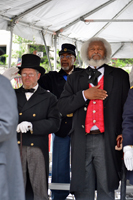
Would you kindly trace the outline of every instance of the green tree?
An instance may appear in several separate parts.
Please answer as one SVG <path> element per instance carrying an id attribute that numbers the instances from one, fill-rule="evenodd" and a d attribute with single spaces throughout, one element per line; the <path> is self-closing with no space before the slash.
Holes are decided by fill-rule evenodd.
<path id="1" fill-rule="evenodd" d="M 115 67 L 124 68 L 124 70 L 128 72 L 129 74 L 130 72 L 130 70 L 125 68 L 127 67 L 125 66 L 132 66 L 133 64 L 133 59 L 112 59 L 111 61 L 111 65 Z"/>
<path id="2" fill-rule="evenodd" d="M 48 59 L 46 53 L 45 47 L 46 46 L 42 45 L 35 44 L 35 40 L 31 41 L 23 38 L 17 35 L 13 35 L 13 43 L 15 43 L 19 44 L 19 50 L 15 51 L 13 49 L 12 53 L 12 57 L 17 59 L 22 57 L 23 54 L 28 53 L 34 53 L 35 51 L 39 52 L 43 52 L 43 58 L 42 56 L 41 61 L 40 65 L 45 68 L 46 73 L 47 72 L 51 70 L 49 64 Z M 50 58 L 51 62 L 53 59 L 51 56 Z M 12 63 L 13 66 L 16 63 Z M 52 67 L 53 69 L 53 65 L 52 63 Z M 49 48 L 48 49 L 49 51 Z"/>

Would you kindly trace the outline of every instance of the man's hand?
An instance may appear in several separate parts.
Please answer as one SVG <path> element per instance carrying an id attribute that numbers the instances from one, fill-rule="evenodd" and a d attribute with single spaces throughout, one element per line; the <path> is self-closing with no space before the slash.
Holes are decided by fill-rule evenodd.
<path id="1" fill-rule="evenodd" d="M 2 75 L 9 79 L 10 81 L 11 79 L 12 81 L 13 77 L 14 79 L 17 74 L 19 70 L 17 67 L 12 67 L 7 69 L 6 69 L 4 73 Z"/>
<path id="2" fill-rule="evenodd" d="M 128 145 L 123 148 L 124 156 L 124 162 L 127 169 L 128 170 L 132 171 L 133 169 L 133 148 L 129 145 Z"/>
<path id="3" fill-rule="evenodd" d="M 107 99 L 105 98 L 109 95 L 107 95 L 107 91 L 100 89 L 99 90 L 100 85 L 97 86 L 89 88 L 86 90 L 84 90 L 84 95 L 86 99 L 92 100 L 97 99 L 102 100 Z"/>
<path id="4" fill-rule="evenodd" d="M 19 125 L 18 123 L 17 130 L 15 130 L 19 133 L 20 132 L 25 133 L 30 130 L 32 131 L 32 123 L 30 122 L 25 121 L 21 122 Z"/>
<path id="5" fill-rule="evenodd" d="M 122 150 L 122 143 L 123 139 L 122 134 L 120 135 L 118 135 L 116 141 L 117 141 L 117 145 L 115 146 L 115 150 L 120 150 L 118 151 Z"/>

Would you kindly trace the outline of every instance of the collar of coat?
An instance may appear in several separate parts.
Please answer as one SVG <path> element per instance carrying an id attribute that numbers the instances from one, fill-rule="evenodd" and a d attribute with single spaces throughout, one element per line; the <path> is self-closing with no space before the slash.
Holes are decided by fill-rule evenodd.
<path id="1" fill-rule="evenodd" d="M 26 110 L 36 105 L 37 104 L 41 103 L 41 102 L 50 97 L 50 95 L 53 95 L 47 91 L 39 86 L 38 88 L 28 101 L 27 100 L 25 95 L 26 94 L 22 92 L 22 87 L 18 88 L 20 89 L 15 89 L 16 95 L 17 97 L 18 107 L 23 109 L 21 111 L 22 111 Z M 19 111 L 20 112 L 20 108 Z"/>

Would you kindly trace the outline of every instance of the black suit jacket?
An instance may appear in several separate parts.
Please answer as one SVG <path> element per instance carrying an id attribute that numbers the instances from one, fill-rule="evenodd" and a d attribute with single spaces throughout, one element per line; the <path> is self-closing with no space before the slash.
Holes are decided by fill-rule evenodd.
<path id="1" fill-rule="evenodd" d="M 33 132 L 32 134 L 29 130 L 27 133 L 23 133 L 22 136 L 23 136 L 22 143 L 23 146 L 30 146 L 39 147 L 42 151 L 44 155 L 46 165 L 47 175 L 48 175 L 49 158 L 48 153 L 48 134 L 52 133 L 58 130 L 60 125 L 60 119 L 59 112 L 57 106 L 57 99 L 52 93 L 48 92 L 39 86 L 37 90 L 31 97 L 27 102 L 24 91 L 23 93 L 22 91 L 22 87 L 18 89 L 15 90 L 18 102 L 19 120 L 18 124 L 19 123 L 26 121 L 31 122 L 33 126 Z M 17 135 L 18 139 L 18 143 L 20 144 L 20 134 L 18 133 Z"/>

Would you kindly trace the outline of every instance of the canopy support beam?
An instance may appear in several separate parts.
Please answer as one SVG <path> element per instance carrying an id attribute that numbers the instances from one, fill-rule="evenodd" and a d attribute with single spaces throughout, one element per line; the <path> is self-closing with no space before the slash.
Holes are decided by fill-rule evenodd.
<path id="1" fill-rule="evenodd" d="M 76 49 L 78 61 L 79 62 L 79 66 L 82 67 L 81 62 L 79 55 L 77 46 L 77 42 L 75 42 Z"/>
<path id="2" fill-rule="evenodd" d="M 15 21 L 13 22 L 17 23 L 17 20 L 23 17 L 29 13 L 42 6 L 46 4 L 51 1 L 53 0 L 46 0 L 38 4 L 27 10 L 19 15 L 18 15 L 12 19 Z"/>
<path id="3" fill-rule="evenodd" d="M 121 46 L 113 53 L 112 58 L 113 58 L 115 54 L 123 48 L 124 44 L 125 43 L 121 43 Z"/>
<path id="4" fill-rule="evenodd" d="M 87 19 L 83 21 L 86 22 L 91 23 L 94 22 L 133 22 L 133 19 Z"/>
<path id="5" fill-rule="evenodd" d="M 44 42 L 46 53 L 48 60 L 51 71 L 52 71 L 52 68 L 49 55 L 48 49 L 46 43 L 46 42 L 43 31 L 41 31 L 43 40 Z"/>
<path id="6" fill-rule="evenodd" d="M 57 35 L 54 35 L 54 71 L 56 71 L 57 65 L 57 61 L 56 63 L 57 59 Z"/>
<path id="7" fill-rule="evenodd" d="M 81 21 L 83 21 L 83 19 L 93 14 L 98 11 L 104 7 L 105 7 L 111 3 L 117 0 L 109 0 L 109 1 L 105 3 L 100 6 L 89 12 L 77 19 L 66 26 L 61 28 L 57 31 L 55 32 L 58 34 L 68 28 L 72 26 L 78 22 Z"/>
<path id="8" fill-rule="evenodd" d="M 133 3 L 133 1 L 131 0 L 128 4 L 121 9 L 112 19 L 112 20 L 116 18 L 121 14 L 125 11 L 124 10 L 128 9 L 126 8 L 130 6 L 129 5 Z M 101 29 L 94 35 L 92 36 L 95 37 L 104 30 L 106 29 L 104 28 L 107 28 L 110 24 L 112 22 L 108 22 L 105 26 L 101 27 L 103 28 Z"/>
<path id="9" fill-rule="evenodd" d="M 13 34 L 15 24 L 12 22 L 10 24 L 10 44 L 9 53 L 9 57 L 8 68 L 12 67 L 11 66 L 11 62 L 12 48 Z"/>

